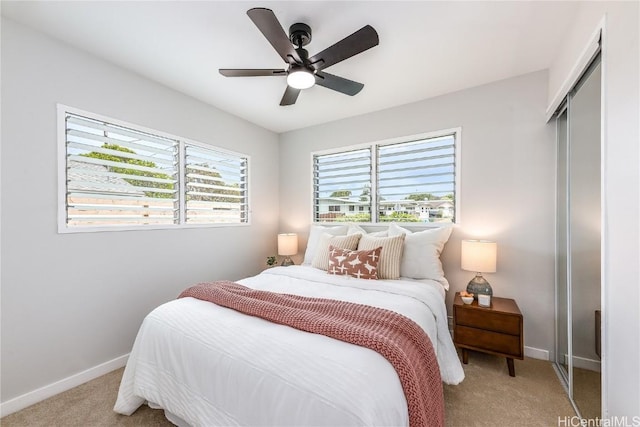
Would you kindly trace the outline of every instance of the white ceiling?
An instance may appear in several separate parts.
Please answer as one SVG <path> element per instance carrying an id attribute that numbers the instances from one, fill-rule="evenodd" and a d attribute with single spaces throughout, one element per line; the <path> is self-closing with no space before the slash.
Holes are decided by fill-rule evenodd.
<path id="1" fill-rule="evenodd" d="M 273 131 L 283 132 L 388 108 L 547 68 L 556 54 L 556 47 L 573 20 L 580 2 L 516 1 L 511 2 L 495 1 L 454 2 L 444 1 L 403 2 L 393 1 L 322 1 L 251 2 L 235 1 L 145 1 L 141 2 L 95 1 L 2 1 L 2 14 L 139 74 Z M 367 24 L 372 25 L 379 33 L 380 45 L 331 67 L 326 71 L 366 84 L 358 95 L 351 97 L 317 86 L 302 92 L 295 106 L 278 106 L 286 85 L 285 77 L 225 78 L 218 73 L 218 68 L 284 68 L 284 63 L 248 17 L 245 12 L 252 7 L 272 8 L 285 30 L 296 21 L 311 25 L 314 37 L 306 49 L 313 55 Z"/>

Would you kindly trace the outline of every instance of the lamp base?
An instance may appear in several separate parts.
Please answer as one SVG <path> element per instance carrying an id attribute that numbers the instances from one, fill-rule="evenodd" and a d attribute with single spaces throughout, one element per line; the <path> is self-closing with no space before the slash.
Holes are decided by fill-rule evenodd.
<path id="1" fill-rule="evenodd" d="M 288 256 L 286 256 L 283 260 L 280 265 L 284 267 L 288 266 L 295 265 L 291 258 Z"/>
<path id="2" fill-rule="evenodd" d="M 474 294 L 474 299 L 478 300 L 478 294 L 493 296 L 493 292 L 489 282 L 488 283 L 480 273 L 476 273 L 478 274 L 469 282 L 467 286 L 466 291 Z"/>

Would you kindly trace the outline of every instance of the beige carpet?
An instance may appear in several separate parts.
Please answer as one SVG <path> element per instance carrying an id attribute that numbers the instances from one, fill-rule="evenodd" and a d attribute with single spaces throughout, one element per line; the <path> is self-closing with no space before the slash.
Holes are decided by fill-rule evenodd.
<path id="1" fill-rule="evenodd" d="M 505 359 L 476 352 L 469 352 L 469 364 L 463 365 L 466 377 L 462 383 L 456 386 L 445 386 L 445 398 L 447 426 L 463 427 L 474 426 L 558 426 L 558 417 L 570 417 L 575 416 L 572 406 L 551 363 L 535 359 L 515 360 L 515 377 L 509 377 Z"/>
<path id="2" fill-rule="evenodd" d="M 509 377 L 505 359 L 478 353 L 470 352 L 469 365 L 464 365 L 466 378 L 459 386 L 444 386 L 447 426 L 456 427 L 479 426 L 558 426 L 558 416 L 574 416 L 573 410 L 550 363 L 533 359 L 515 362 L 516 378 Z M 129 417 L 118 415 L 112 411 L 123 369 L 111 373 L 1 419 L 0 423 L 3 427 L 22 426 L 64 427 L 71 426 L 93 427 L 126 426 L 171 426 L 160 410 L 153 410 L 144 405 Z"/>

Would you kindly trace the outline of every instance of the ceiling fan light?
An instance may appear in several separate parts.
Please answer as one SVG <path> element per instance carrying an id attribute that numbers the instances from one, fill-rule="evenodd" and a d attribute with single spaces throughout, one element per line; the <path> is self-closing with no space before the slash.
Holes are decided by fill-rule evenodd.
<path id="1" fill-rule="evenodd" d="M 315 78 L 313 74 L 307 70 L 303 69 L 298 69 L 290 72 L 287 77 L 287 84 L 291 87 L 297 89 L 306 89 L 312 87 L 315 83 Z"/>

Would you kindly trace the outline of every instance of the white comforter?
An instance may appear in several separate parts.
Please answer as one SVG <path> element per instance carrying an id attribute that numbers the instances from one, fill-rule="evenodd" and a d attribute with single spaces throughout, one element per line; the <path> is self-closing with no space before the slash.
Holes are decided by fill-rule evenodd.
<path id="1" fill-rule="evenodd" d="M 114 410 L 128 416 L 146 401 L 153 406 L 159 406 L 192 426 L 243 425 L 333 425 L 350 426 L 373 425 L 408 425 L 407 405 L 399 379 L 392 365 L 375 351 L 322 336 L 275 324 L 197 299 L 184 298 L 164 304 L 150 313 L 142 324 L 125 370 Z M 292 266 L 269 269 L 260 275 L 238 281 L 248 287 L 278 292 L 351 301 L 393 310 L 410 318 L 420 325 L 430 337 L 436 352 L 443 382 L 456 385 L 465 377 L 448 330 L 442 287 L 438 282 L 399 280 L 368 281 L 342 276 L 333 276 L 311 267 Z"/>

